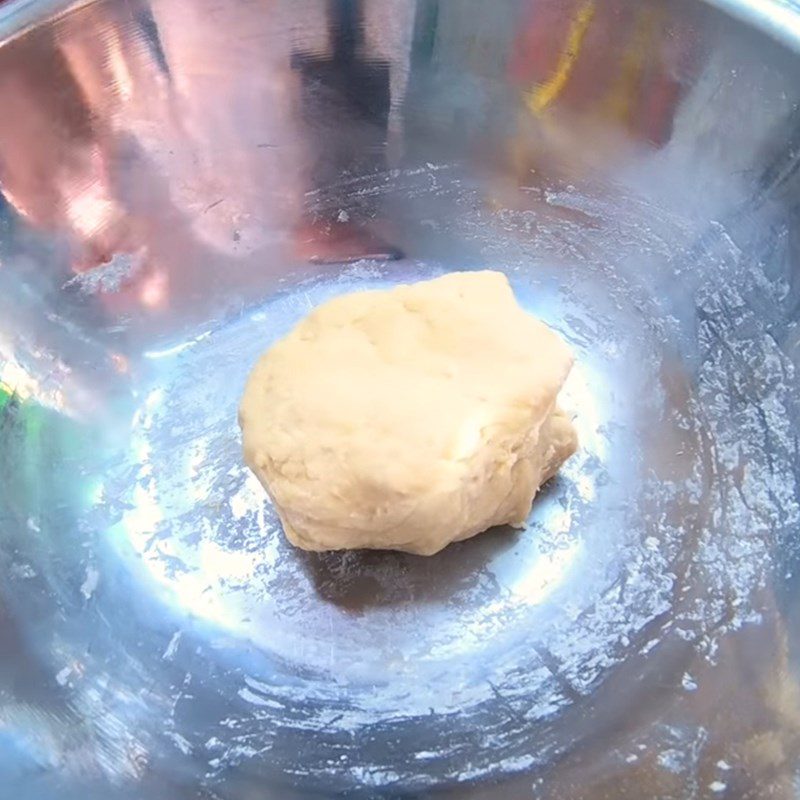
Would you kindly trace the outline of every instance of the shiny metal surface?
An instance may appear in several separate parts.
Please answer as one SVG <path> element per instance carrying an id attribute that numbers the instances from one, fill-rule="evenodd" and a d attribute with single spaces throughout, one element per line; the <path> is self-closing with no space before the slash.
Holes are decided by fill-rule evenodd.
<path id="1" fill-rule="evenodd" d="M 787 3 L 590 0 L 326 2 L 103 0 L 69 8 L 8 3 L 0 8 L 0 422 L 0 773 L 7 798 L 296 798 L 333 796 L 490 798 L 796 797 L 800 781 L 798 458 L 800 19 Z M 244 378 L 258 353 L 322 299 L 344 291 L 485 266 L 507 271 L 522 302 L 564 334 L 579 356 L 565 404 L 576 411 L 583 450 L 535 503 L 527 531 L 495 531 L 427 559 L 391 553 L 306 554 L 288 547 L 257 483 L 242 464 L 235 411 Z"/>

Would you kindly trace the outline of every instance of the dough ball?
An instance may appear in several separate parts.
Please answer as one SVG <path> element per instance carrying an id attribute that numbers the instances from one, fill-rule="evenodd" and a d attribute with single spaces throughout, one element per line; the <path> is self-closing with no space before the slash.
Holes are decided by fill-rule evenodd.
<path id="1" fill-rule="evenodd" d="M 495 271 L 454 273 L 432 280 L 381 291 L 363 291 L 336 298 L 318 307 L 260 359 L 249 378 L 240 407 L 245 459 L 271 496 L 289 540 L 300 548 L 317 551 L 351 548 L 380 548 L 432 555 L 454 541 L 465 539 L 499 524 L 523 525 L 537 490 L 578 447 L 571 421 L 556 407 L 556 397 L 573 363 L 569 349 L 556 333 L 518 306 L 506 277 Z"/>

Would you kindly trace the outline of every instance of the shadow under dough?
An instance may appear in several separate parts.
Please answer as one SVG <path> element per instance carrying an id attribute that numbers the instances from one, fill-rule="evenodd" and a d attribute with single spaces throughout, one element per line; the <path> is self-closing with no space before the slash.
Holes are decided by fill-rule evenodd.
<path id="1" fill-rule="evenodd" d="M 485 568 L 493 558 L 515 544 L 519 535 L 526 533 L 508 526 L 499 526 L 462 542 L 452 544 L 433 556 L 421 556 L 393 551 L 359 550 L 320 552 L 297 551 L 299 564 L 313 582 L 316 592 L 322 600 L 355 614 L 365 613 L 369 608 L 454 601 L 465 592 L 479 590 L 481 582 L 488 585 L 492 577 Z"/>

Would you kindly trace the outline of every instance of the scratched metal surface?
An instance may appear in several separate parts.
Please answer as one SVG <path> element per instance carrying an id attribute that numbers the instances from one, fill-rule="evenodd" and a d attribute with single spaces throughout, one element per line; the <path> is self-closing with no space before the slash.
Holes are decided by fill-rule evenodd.
<path id="1" fill-rule="evenodd" d="M 0 9 L 0 186 L 0 775 L 14 799 L 409 797 L 508 798 L 795 797 L 798 777 L 798 387 L 798 63 L 791 25 L 772 38 L 778 3 L 593 2 L 243 2 L 202 0 L 193 16 L 177 0 L 103 0 L 52 17 L 55 8 L 11 3 Z M 581 434 L 581 451 L 537 500 L 525 531 L 496 530 L 427 558 L 390 553 L 305 554 L 288 546 L 264 494 L 241 460 L 235 406 L 255 357 L 315 305 L 338 293 L 485 267 L 506 271 L 521 303 L 562 332 L 578 358 L 564 398 Z"/>

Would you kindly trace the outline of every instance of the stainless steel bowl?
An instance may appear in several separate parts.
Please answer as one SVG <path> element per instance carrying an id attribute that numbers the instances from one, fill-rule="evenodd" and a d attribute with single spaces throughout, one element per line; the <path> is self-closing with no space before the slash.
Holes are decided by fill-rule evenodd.
<path id="1" fill-rule="evenodd" d="M 13 1 L 0 7 L 0 621 L 0 795 L 17 800 L 145 798 L 160 800 L 328 797 L 578 798 L 795 797 L 800 783 L 798 412 L 800 192 L 800 14 L 773 0 L 496 0 L 294 0 L 101 0 L 69 6 Z M 391 553 L 306 554 L 288 546 L 261 489 L 242 464 L 235 410 L 245 377 L 256 356 L 320 300 L 342 292 L 486 266 L 507 272 L 521 301 L 562 333 L 579 357 L 565 400 L 576 412 L 583 449 L 535 504 L 527 531 L 494 531 L 427 559 Z"/>

